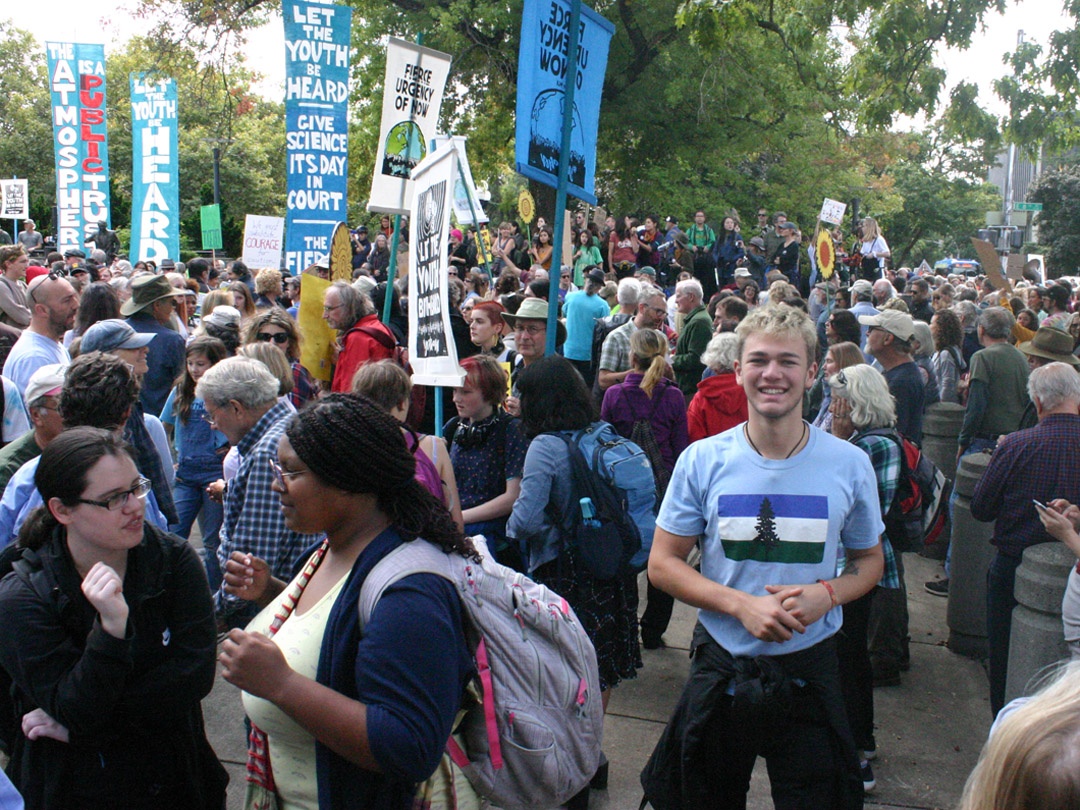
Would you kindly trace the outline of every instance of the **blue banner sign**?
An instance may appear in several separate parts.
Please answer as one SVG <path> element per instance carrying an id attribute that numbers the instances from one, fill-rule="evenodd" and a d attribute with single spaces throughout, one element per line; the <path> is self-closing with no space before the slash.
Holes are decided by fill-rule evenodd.
<path id="1" fill-rule="evenodd" d="M 287 271 L 292 275 L 301 272 L 329 252 L 334 226 L 347 218 L 346 201 L 348 174 L 348 113 L 351 9 L 326 3 L 283 0 L 286 49 L 286 99 L 287 198 L 285 251 Z"/>
<path id="2" fill-rule="evenodd" d="M 132 216 L 129 254 L 133 262 L 151 260 L 158 263 L 167 257 L 179 260 L 179 208 L 177 87 L 173 78 L 133 73 L 129 76 L 132 117 Z"/>
<path id="3" fill-rule="evenodd" d="M 516 169 L 520 174 L 550 186 L 556 187 L 560 155 L 570 36 L 571 0 L 525 0 L 519 54 L 516 118 Z M 600 103 L 613 24 L 590 8 L 582 7 L 581 12 L 573 109 L 568 193 L 595 205 L 595 161 Z"/>
<path id="4" fill-rule="evenodd" d="M 106 119 L 105 57 L 103 44 L 46 43 L 51 97 L 56 174 L 57 250 L 84 249 L 85 242 L 97 231 L 97 222 L 104 221 L 111 226 Z"/>

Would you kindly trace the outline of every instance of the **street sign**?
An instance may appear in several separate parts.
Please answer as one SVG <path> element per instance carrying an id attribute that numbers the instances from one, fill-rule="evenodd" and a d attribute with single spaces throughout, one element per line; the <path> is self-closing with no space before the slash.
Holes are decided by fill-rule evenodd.
<path id="1" fill-rule="evenodd" d="M 1013 210 L 1019 212 L 1023 211 L 1040 212 L 1044 209 L 1041 203 L 1018 202 L 1014 203 Z"/>

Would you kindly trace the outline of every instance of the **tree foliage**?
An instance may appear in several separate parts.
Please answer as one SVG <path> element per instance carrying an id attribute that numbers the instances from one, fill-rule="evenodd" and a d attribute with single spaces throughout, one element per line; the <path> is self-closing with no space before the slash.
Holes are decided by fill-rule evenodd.
<path id="1" fill-rule="evenodd" d="M 1043 210 L 1036 215 L 1040 246 L 1044 246 L 1047 268 L 1051 277 L 1076 274 L 1080 268 L 1080 165 L 1075 163 L 1044 172 L 1029 191 L 1028 199 L 1043 204 Z"/>
<path id="2" fill-rule="evenodd" d="M 968 232 L 975 182 L 995 141 L 969 87 L 961 86 L 940 113 L 943 74 L 932 58 L 938 45 L 965 45 L 985 14 L 1001 0 L 725 0 L 595 0 L 595 9 L 615 24 L 603 94 L 597 161 L 597 195 L 611 213 L 674 214 L 684 220 L 701 205 L 716 219 L 730 209 L 745 214 L 763 204 L 811 228 L 824 197 L 862 200 L 862 211 L 872 213 L 914 250 L 921 244 L 940 248 L 950 238 L 944 226 L 908 227 L 920 212 L 907 194 L 954 195 L 958 201 L 952 220 L 963 238 Z M 381 111 L 386 36 L 416 39 L 454 57 L 440 124 L 444 131 L 468 135 L 473 176 L 491 189 L 496 209 L 511 212 L 520 182 L 504 182 L 512 174 L 515 94 L 522 0 L 339 0 L 353 7 L 353 56 L 350 111 L 350 218 L 364 219 Z M 142 13 L 159 24 L 131 62 L 181 53 L 189 79 L 198 80 L 207 115 L 182 142 L 181 177 L 204 178 L 183 188 L 185 211 L 206 199 L 210 147 L 203 138 L 222 138 L 228 145 L 221 186 L 230 211 L 268 213 L 283 200 L 283 151 L 279 161 L 280 106 L 237 94 L 232 88 L 250 86 L 236 60 L 247 30 L 273 17 L 281 6 L 278 0 L 141 0 Z M 938 125 L 926 144 L 887 133 L 894 114 L 938 113 Z M 552 211 L 553 191 L 530 182 L 542 213 Z M 226 167 L 240 164 L 253 171 L 225 180 Z M 252 133 L 263 150 L 243 151 L 246 134 Z M 238 112 L 254 104 L 256 118 Z M 939 162 L 922 168 L 921 159 Z"/>
<path id="3" fill-rule="evenodd" d="M 10 21 L 0 21 L 0 176 L 28 178 L 32 217 L 43 223 L 47 222 L 55 194 L 55 178 L 50 105 L 45 54 L 28 32 L 17 29 Z"/>

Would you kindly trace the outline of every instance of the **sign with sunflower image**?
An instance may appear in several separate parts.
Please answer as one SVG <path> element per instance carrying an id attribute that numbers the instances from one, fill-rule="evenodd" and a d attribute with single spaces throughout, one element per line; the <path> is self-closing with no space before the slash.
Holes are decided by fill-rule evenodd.
<path id="1" fill-rule="evenodd" d="M 831 233 L 826 227 L 819 227 L 816 238 L 816 244 L 815 249 L 818 274 L 823 279 L 830 279 L 834 272 L 836 255 Z"/>

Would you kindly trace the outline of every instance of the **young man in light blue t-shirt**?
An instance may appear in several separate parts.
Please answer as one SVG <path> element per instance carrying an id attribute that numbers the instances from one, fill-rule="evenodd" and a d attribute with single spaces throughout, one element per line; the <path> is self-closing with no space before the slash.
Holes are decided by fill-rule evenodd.
<path id="1" fill-rule="evenodd" d="M 840 690 L 837 656 L 832 637 L 842 625 L 841 605 L 869 592 L 882 576 L 883 559 L 879 539 L 883 529 L 875 477 L 867 455 L 854 446 L 808 426 L 801 417 L 802 397 L 815 378 L 816 333 L 806 314 L 787 306 L 756 309 L 738 328 L 740 343 L 735 372 L 749 399 L 749 420 L 743 425 L 691 445 L 679 459 L 658 518 L 648 575 L 656 586 L 700 610 L 694 637 L 692 673 L 676 710 L 641 779 L 647 795 L 673 807 L 744 808 L 754 762 L 759 755 L 766 757 L 774 802 L 779 807 L 861 808 L 862 782 Z M 701 544 L 701 573 L 685 563 L 691 550 Z M 842 545 L 847 563 L 838 577 L 835 570 Z"/>

